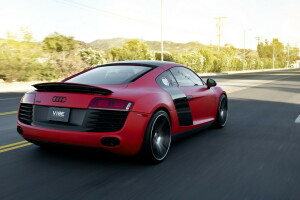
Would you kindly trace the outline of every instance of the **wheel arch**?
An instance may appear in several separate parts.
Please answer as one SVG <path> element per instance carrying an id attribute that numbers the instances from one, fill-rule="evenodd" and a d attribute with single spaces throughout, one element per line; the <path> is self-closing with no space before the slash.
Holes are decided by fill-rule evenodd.
<path id="1" fill-rule="evenodd" d="M 170 110 L 166 107 L 164 106 L 160 106 L 156 108 L 155 108 L 151 115 L 151 117 L 157 112 L 160 110 L 164 111 L 166 112 L 168 116 L 170 121 L 171 131 L 172 135 L 175 133 L 178 128 L 179 123 L 178 118 L 177 112 L 175 111 Z"/>
<path id="2" fill-rule="evenodd" d="M 156 108 L 154 112 L 153 111 L 152 115 L 160 110 L 164 111 L 168 114 L 171 124 L 172 124 L 171 120 L 171 116 L 169 110 L 165 107 L 161 106 L 157 108 Z"/>

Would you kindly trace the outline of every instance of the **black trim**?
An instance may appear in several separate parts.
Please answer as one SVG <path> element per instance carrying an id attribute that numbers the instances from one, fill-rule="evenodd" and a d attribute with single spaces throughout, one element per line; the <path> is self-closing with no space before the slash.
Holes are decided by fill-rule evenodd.
<path id="1" fill-rule="evenodd" d="M 59 92 L 78 93 L 96 94 L 101 95 L 108 95 L 112 93 L 110 90 L 98 87 L 80 84 L 74 83 L 57 82 L 53 82 L 51 83 L 42 83 L 33 85 L 37 90 L 38 91 L 42 91 Z"/>
<path id="2" fill-rule="evenodd" d="M 80 132 L 113 132 L 118 131 L 122 129 L 128 116 L 129 112 L 125 111 L 103 110 L 93 109 L 86 109 L 70 108 L 70 113 L 68 122 L 54 121 L 48 118 L 48 114 L 51 107 L 46 106 L 34 105 L 33 121 L 32 121 L 31 125 L 37 127 L 52 129 L 58 130 Z"/>
<path id="3" fill-rule="evenodd" d="M 174 142 L 190 136 L 196 134 L 201 131 L 211 126 L 214 122 L 214 121 L 207 124 L 191 129 L 183 132 L 178 133 L 174 135 L 172 135 L 172 142 Z"/>
<path id="4" fill-rule="evenodd" d="M 29 104 L 21 103 L 20 106 L 18 114 L 18 118 L 20 122 L 25 123 L 23 124 L 31 125 L 32 121 L 33 111 L 33 104 Z"/>
<path id="5" fill-rule="evenodd" d="M 193 121 L 190 107 L 186 96 L 179 88 L 175 87 L 172 87 L 168 88 L 163 88 L 164 90 L 168 92 L 173 100 L 175 106 L 179 121 L 179 124 L 182 126 L 188 126 L 193 125 Z"/>
<path id="6" fill-rule="evenodd" d="M 163 61 L 146 60 L 133 60 L 131 61 L 125 61 L 115 62 L 111 63 L 98 66 L 97 67 L 107 66 L 120 65 L 128 65 L 147 66 L 155 68 L 158 67 L 169 64 L 176 64 L 178 63 Z"/>
<path id="7" fill-rule="evenodd" d="M 125 111 L 102 110 L 96 110 L 91 109 L 88 113 L 88 117 L 86 121 L 86 128 L 87 128 L 89 132 L 113 132 L 118 131 L 122 129 L 128 116 L 129 112 Z"/>
<path id="8" fill-rule="evenodd" d="M 45 141 L 29 138 L 23 137 L 25 140 L 36 145 L 46 147 L 54 146 L 58 147 L 75 148 L 80 148 L 88 150 L 97 150 L 110 153 L 109 152 L 108 150 L 102 147 L 98 147 L 82 145 L 67 144 L 63 143 L 53 142 Z M 99 143 L 100 145 L 100 140 Z"/>
<path id="9" fill-rule="evenodd" d="M 173 86 L 169 86 L 169 87 L 163 84 L 160 80 L 161 75 L 162 75 L 165 73 L 170 73 L 171 77 L 172 75 L 175 81 L 176 80 L 173 75 L 169 70 L 168 70 L 164 72 L 156 78 L 157 84 L 168 93 L 171 97 L 174 103 L 175 108 L 177 113 L 180 126 L 188 126 L 193 125 L 193 122 L 191 110 L 188 101 L 188 99 L 185 94 L 179 87 Z"/>

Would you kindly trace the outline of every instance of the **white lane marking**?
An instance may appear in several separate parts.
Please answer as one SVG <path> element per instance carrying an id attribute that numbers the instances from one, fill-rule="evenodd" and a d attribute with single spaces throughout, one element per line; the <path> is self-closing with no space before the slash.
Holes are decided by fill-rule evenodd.
<path id="1" fill-rule="evenodd" d="M 295 123 L 300 123 L 300 115 L 296 118 Z"/>
<path id="2" fill-rule="evenodd" d="M 0 102 L 2 100 L 6 100 L 17 99 L 21 99 L 23 97 L 18 97 L 16 98 L 10 98 L 0 99 Z"/>

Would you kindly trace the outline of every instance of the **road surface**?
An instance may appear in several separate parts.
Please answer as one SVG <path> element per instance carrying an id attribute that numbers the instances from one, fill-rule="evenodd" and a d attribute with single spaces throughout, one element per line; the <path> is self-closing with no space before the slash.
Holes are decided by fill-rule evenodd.
<path id="1" fill-rule="evenodd" d="M 165 199 L 246 200 L 275 199 L 300 199 L 300 69 L 278 71 L 217 76 L 213 77 L 222 86 L 228 91 L 230 112 L 227 126 L 223 129 L 208 129 L 179 141 L 173 144 L 166 160 L 158 165 L 147 165 L 134 158 L 121 157 L 88 149 L 67 149 L 45 150 L 23 141 L 16 131 L 16 115 L 13 111 L 17 110 L 18 103 L 22 95 L 21 93 L 0 93 L 0 200 L 20 200 L 61 199 L 71 200 L 80 199 Z"/>

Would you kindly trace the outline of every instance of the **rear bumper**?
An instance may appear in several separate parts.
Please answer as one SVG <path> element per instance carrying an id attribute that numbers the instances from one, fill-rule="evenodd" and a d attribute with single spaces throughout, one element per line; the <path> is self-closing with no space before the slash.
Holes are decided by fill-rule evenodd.
<path id="1" fill-rule="evenodd" d="M 147 114 L 135 112 L 130 112 L 125 123 L 123 127 L 120 131 L 112 132 L 85 132 L 69 131 L 52 129 L 37 127 L 25 124 L 19 121 L 17 125 L 21 127 L 23 132 L 22 137 L 29 140 L 31 139 L 36 140 L 55 143 L 75 145 L 93 147 L 97 147 L 101 148 L 106 149 L 111 152 L 122 155 L 133 155 L 137 154 L 140 150 L 143 142 L 145 130 L 146 130 L 148 122 L 150 118 L 150 114 Z M 120 139 L 120 145 L 112 147 L 101 145 L 101 140 L 106 137 L 111 137 Z"/>

